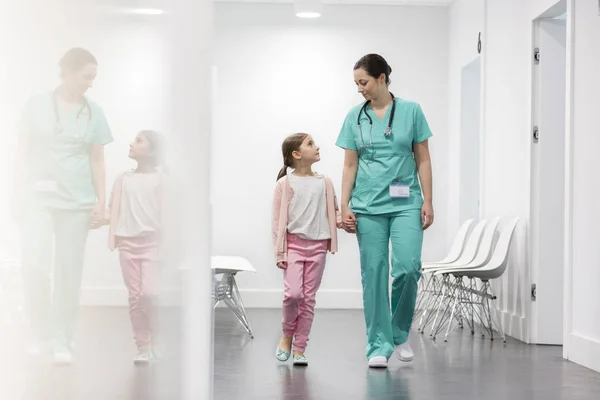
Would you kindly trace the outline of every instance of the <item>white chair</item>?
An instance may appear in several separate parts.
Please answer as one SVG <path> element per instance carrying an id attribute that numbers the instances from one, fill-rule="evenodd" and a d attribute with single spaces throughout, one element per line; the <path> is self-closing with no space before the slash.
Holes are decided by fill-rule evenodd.
<path id="1" fill-rule="evenodd" d="M 507 268 L 508 260 L 508 256 L 513 235 L 519 220 L 519 217 L 508 219 L 502 226 L 498 240 L 490 259 L 482 265 L 472 268 L 461 268 L 441 270 L 435 273 L 451 274 L 456 277 L 455 289 L 457 292 L 453 306 L 452 314 L 454 313 L 457 306 L 462 307 L 465 305 L 470 309 L 471 318 L 471 322 L 474 326 L 474 322 L 475 304 L 481 308 L 481 314 L 477 314 L 483 328 L 487 329 L 492 340 L 495 329 L 502 337 L 504 342 L 506 342 L 505 336 L 499 316 L 499 313 L 495 303 L 496 297 L 493 292 L 490 283 L 491 280 L 496 279 L 502 276 Z M 466 289 L 463 283 L 463 278 L 468 278 L 471 283 Z M 481 288 L 477 289 L 474 279 L 479 279 L 482 283 Z M 473 296 L 478 297 L 478 301 L 474 301 Z M 490 307 L 490 300 L 492 301 L 494 307 Z M 450 325 L 446 337 L 446 342 L 450 329 Z M 492 309 L 494 313 L 492 316 Z"/>
<path id="2" fill-rule="evenodd" d="M 237 318 L 253 340 L 254 337 L 252 331 L 235 278 L 236 274 L 240 272 L 249 272 L 256 273 L 256 270 L 248 260 L 242 257 L 234 256 L 213 256 L 211 259 L 211 267 L 214 271 L 214 275 L 222 275 L 221 280 L 214 279 L 213 286 L 213 297 L 214 309 L 222 301 L 225 303 Z"/>
<path id="3" fill-rule="evenodd" d="M 479 267 L 484 265 L 492 254 L 494 240 L 497 228 L 500 218 L 496 216 L 487 223 L 479 246 L 475 256 L 472 261 L 466 264 L 454 263 L 444 265 L 434 269 L 430 269 L 430 272 L 437 276 L 441 275 L 442 294 L 432 327 L 431 334 L 434 340 L 439 332 L 447 325 L 448 329 L 446 336 L 446 341 L 454 319 L 454 307 L 451 306 L 463 292 L 459 289 L 462 287 L 462 277 L 454 277 L 455 283 L 452 283 L 452 275 L 448 271 L 454 269 L 466 270 Z M 457 317 L 458 325 L 462 326 L 463 318 L 462 312 Z M 470 325 L 472 332 L 474 331 L 474 326 Z"/>
<path id="4" fill-rule="evenodd" d="M 418 330 L 423 333 L 428 324 L 433 321 L 433 319 L 438 313 L 434 314 L 430 311 L 440 306 L 445 297 L 445 288 L 441 281 L 433 274 L 437 269 L 447 265 L 458 266 L 465 265 L 471 263 L 477 254 L 483 233 L 485 228 L 488 224 L 488 220 L 484 219 L 478 222 L 473 229 L 466 242 L 464 250 L 456 261 L 448 264 L 424 264 L 421 271 L 426 280 L 428 275 L 432 275 L 429 280 L 430 293 L 429 300 L 424 309 L 421 316 Z"/>
<path id="5" fill-rule="evenodd" d="M 453 243 L 447 256 L 442 260 L 435 262 L 431 262 L 423 263 L 424 266 L 432 266 L 452 263 L 456 261 L 462 253 L 465 246 L 467 235 L 475 219 L 467 219 L 460 227 L 455 236 Z M 428 303 L 432 298 L 435 293 L 435 283 L 432 284 L 432 276 L 428 274 L 424 274 L 419 281 L 419 288 L 413 321 L 416 321 L 426 310 Z"/>
<path id="6" fill-rule="evenodd" d="M 455 236 L 453 243 L 447 256 L 442 260 L 435 262 L 428 262 L 422 264 L 425 266 L 433 266 L 443 264 L 447 264 L 452 263 L 457 261 L 463 252 L 469 231 L 475 220 L 471 218 L 465 221 L 460 227 Z"/>

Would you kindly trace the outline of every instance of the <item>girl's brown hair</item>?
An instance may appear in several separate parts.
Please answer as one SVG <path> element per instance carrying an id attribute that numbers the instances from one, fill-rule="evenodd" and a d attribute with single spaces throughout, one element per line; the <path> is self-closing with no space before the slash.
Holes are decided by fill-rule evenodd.
<path id="1" fill-rule="evenodd" d="M 287 168 L 293 167 L 294 163 L 293 152 L 299 150 L 302 144 L 308 135 L 307 133 L 296 133 L 289 136 L 283 141 L 282 146 L 283 164 L 283 168 L 278 172 L 277 180 L 278 180 L 287 175 Z"/>

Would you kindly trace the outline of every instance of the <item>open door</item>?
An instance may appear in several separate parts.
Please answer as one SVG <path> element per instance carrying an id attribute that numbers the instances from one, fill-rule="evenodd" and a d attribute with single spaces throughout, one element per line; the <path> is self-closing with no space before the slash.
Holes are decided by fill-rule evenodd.
<path id="1" fill-rule="evenodd" d="M 565 17 L 566 5 L 565 0 L 564 10 L 553 8 L 558 15 L 542 18 L 534 21 L 533 83 L 534 87 L 533 98 L 531 178 L 531 301 L 531 342 L 538 344 L 563 345 L 563 294 L 565 215 L 564 189 L 565 185 L 565 133 L 567 65 L 566 38 L 567 34 Z"/>

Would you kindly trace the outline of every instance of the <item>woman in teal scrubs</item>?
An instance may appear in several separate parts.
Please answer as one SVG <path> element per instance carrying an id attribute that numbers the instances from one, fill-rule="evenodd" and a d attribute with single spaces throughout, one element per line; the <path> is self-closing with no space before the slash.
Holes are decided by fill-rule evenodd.
<path id="1" fill-rule="evenodd" d="M 60 62 L 62 83 L 55 90 L 32 97 L 26 102 L 20 121 L 13 208 L 18 215 L 22 230 L 22 266 L 27 310 L 30 318 L 33 342 L 30 351 L 37 352 L 50 340 L 55 360 L 59 363 L 70 363 L 72 359 L 75 327 L 86 242 L 89 230 L 101 226 L 105 208 L 105 175 L 104 146 L 113 140 L 105 115 L 99 106 L 84 96 L 96 77 L 97 62 L 93 55 L 85 49 L 73 48 L 66 53 Z"/>
<path id="2" fill-rule="evenodd" d="M 394 350 L 402 361 L 411 361 L 415 355 L 407 341 L 413 317 L 420 276 L 423 233 L 433 222 L 432 189 L 432 175 L 428 141 L 432 134 L 419 104 L 393 96 L 388 89 L 391 69 L 382 56 L 370 54 L 361 58 L 354 67 L 354 77 L 359 92 L 366 98 L 364 102 L 352 108 L 347 114 L 336 144 L 346 150 L 342 183 L 342 215 L 345 231 L 357 233 L 360 255 L 364 310 L 367 332 L 366 354 L 370 367 L 385 367 Z M 388 292 L 390 267 L 389 258 L 390 239 L 391 243 L 391 266 L 392 286 L 391 311 Z"/>

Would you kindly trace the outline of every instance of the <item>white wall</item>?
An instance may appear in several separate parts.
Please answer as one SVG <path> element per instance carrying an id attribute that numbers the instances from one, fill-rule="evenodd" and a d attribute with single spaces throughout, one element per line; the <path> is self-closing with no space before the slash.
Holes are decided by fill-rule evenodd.
<path id="1" fill-rule="evenodd" d="M 482 31 L 482 42 L 484 37 L 484 0 L 456 0 L 449 9 L 449 33 L 448 37 L 449 57 L 449 75 L 448 132 L 448 188 L 460 188 L 461 151 L 461 75 L 463 67 L 478 57 L 477 48 L 478 33 Z M 462 222 L 459 218 L 459 203 L 460 195 L 459 190 L 448 190 L 447 215 L 447 233 L 448 241 L 452 240 Z"/>
<path id="2" fill-rule="evenodd" d="M 247 257 L 259 272 L 254 275 L 241 274 L 238 281 L 247 306 L 279 307 L 281 303 L 282 280 L 280 271 L 275 268 L 271 239 L 271 201 L 277 173 L 282 164 L 281 142 L 287 134 L 299 131 L 310 132 L 321 147 L 322 160 L 314 169 L 332 176 L 339 196 L 341 189 L 342 152 L 334 144 L 346 113 L 352 106 L 361 102 L 353 80 L 352 67 L 362 55 L 372 52 L 383 54 L 393 68 L 391 90 L 397 95 L 421 102 L 434 134 L 430 142 L 433 161 L 435 224 L 425 235 L 423 260 L 442 258 L 447 250 L 446 224 L 448 139 L 446 126 L 447 118 L 448 18 L 447 9 L 432 7 L 393 7 L 327 6 L 323 19 L 310 21 L 294 18 L 292 5 L 216 4 L 216 65 L 219 72 L 215 114 L 215 132 L 212 143 L 213 254 L 232 254 Z M 330 257 L 318 301 L 320 307 L 362 307 L 358 248 L 355 236 L 340 232 L 340 253 Z M 377 19 L 376 27 L 364 23 L 366 16 Z"/>
<path id="3" fill-rule="evenodd" d="M 598 75 L 600 68 L 600 55 L 598 51 L 597 40 L 600 35 L 600 22 L 597 16 L 598 3 L 594 0 L 575 0 L 574 5 L 574 21 L 573 118 L 573 136 L 572 227 L 572 287 L 567 291 L 572 297 L 572 303 L 566 311 L 571 317 L 572 324 L 567 336 L 566 357 L 600 372 L 600 319 L 597 314 L 600 307 L 600 292 L 598 288 L 600 281 L 600 249 L 598 242 L 600 234 L 600 190 L 597 185 L 600 162 L 597 150 L 600 146 L 600 138 L 598 134 L 600 100 L 598 96 L 600 89 L 600 79 Z"/>

